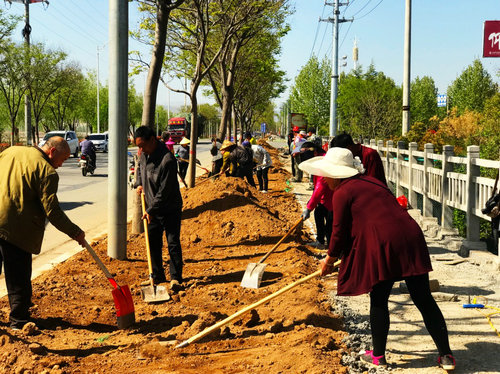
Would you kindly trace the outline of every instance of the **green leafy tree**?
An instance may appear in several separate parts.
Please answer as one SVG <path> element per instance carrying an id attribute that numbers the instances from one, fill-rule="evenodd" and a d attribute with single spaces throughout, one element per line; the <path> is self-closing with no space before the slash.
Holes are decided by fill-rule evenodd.
<path id="1" fill-rule="evenodd" d="M 480 60 L 476 59 L 472 64 L 468 66 L 456 80 L 452 83 L 448 89 L 448 96 L 451 106 L 452 107 L 457 107 L 459 115 L 467 110 L 481 112 L 483 110 L 486 100 L 494 95 L 498 89 L 497 85 L 493 82 L 491 76 L 484 68 Z"/>
<path id="2" fill-rule="evenodd" d="M 16 125 L 20 108 L 26 91 L 26 86 L 24 81 L 25 65 L 19 61 L 23 61 L 26 50 L 24 46 L 20 46 L 10 43 L 4 43 L 0 55 L 0 90 L 4 97 L 7 108 L 11 130 L 11 145 L 14 145 L 18 133 L 18 129 Z"/>
<path id="3" fill-rule="evenodd" d="M 60 72 L 60 76 L 59 87 L 50 98 L 47 103 L 44 116 L 46 119 L 51 118 L 51 122 L 47 121 L 46 132 L 48 128 L 64 128 L 67 123 L 68 127 L 73 130 L 75 129 L 75 113 L 80 102 L 79 99 L 84 87 L 84 78 L 79 65 L 74 63 L 66 65 Z"/>
<path id="4" fill-rule="evenodd" d="M 62 87 L 62 82 L 64 75 L 64 70 L 61 64 L 67 56 L 63 51 L 46 50 L 43 44 L 38 43 L 30 46 L 28 52 L 29 68 L 24 71 L 24 79 L 30 100 L 33 117 L 35 122 L 33 138 L 38 144 L 39 138 L 39 126 L 42 116 L 44 108 L 48 101 L 55 92 Z"/>
<path id="5" fill-rule="evenodd" d="M 152 45 L 152 53 L 150 63 L 146 63 L 137 51 L 133 51 L 130 53 L 136 57 L 134 59 L 138 64 L 132 73 L 137 73 L 147 67 L 148 73 L 145 85 L 142 120 L 142 124 L 152 126 L 155 122 L 155 115 L 157 91 L 165 55 L 167 28 L 171 11 L 183 4 L 185 0 L 137 0 L 139 3 L 139 10 L 144 16 L 142 19 L 138 30 L 132 32 L 132 36 L 148 45 Z"/>
<path id="6" fill-rule="evenodd" d="M 481 134 L 483 138 L 480 149 L 482 158 L 485 158 L 495 160 L 499 159 L 500 155 L 500 93 L 498 92 L 494 95 L 486 100 L 483 113 L 482 133 Z"/>
<path id="7" fill-rule="evenodd" d="M 329 123 L 330 99 L 330 91 L 331 63 L 326 57 L 320 62 L 316 56 L 312 56 L 296 77 L 294 84 L 291 88 L 290 101 L 292 112 L 300 113 L 304 113 L 310 124 L 315 125 L 319 127 L 319 131 L 324 132 L 328 129 Z"/>
<path id="8" fill-rule="evenodd" d="M 262 122 L 270 123 L 274 123 L 274 116 L 269 114 L 269 109 L 274 107 L 270 101 L 279 96 L 285 89 L 285 73 L 279 69 L 278 57 L 280 50 L 281 37 L 287 30 L 285 29 L 280 33 L 272 32 L 264 33 L 253 39 L 249 43 L 243 47 L 237 66 L 237 71 L 235 75 L 234 88 L 234 95 L 233 106 L 237 123 L 239 123 L 241 132 L 255 129 L 256 125 Z M 261 118 L 266 116 L 266 121 Z"/>
<path id="9" fill-rule="evenodd" d="M 346 130 L 354 136 L 361 136 L 364 138 L 387 138 L 401 133 L 400 123 L 401 121 L 401 99 L 402 95 L 401 88 L 397 86 L 391 78 L 387 77 L 384 73 L 376 71 L 373 65 L 370 65 L 367 71 L 363 74 L 361 67 L 342 78 L 339 88 L 338 105 L 342 129 Z"/>
<path id="10" fill-rule="evenodd" d="M 418 77 L 413 81 L 410 87 L 411 117 L 412 127 L 415 122 L 419 122 L 425 125 L 429 124 L 429 119 L 437 114 L 437 93 L 438 91 L 432 78 L 428 76 L 421 77 L 423 78 Z"/>

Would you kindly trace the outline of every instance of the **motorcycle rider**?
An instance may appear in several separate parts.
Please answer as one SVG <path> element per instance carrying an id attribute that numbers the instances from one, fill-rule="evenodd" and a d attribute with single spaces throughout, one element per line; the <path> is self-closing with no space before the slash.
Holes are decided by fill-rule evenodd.
<path id="1" fill-rule="evenodd" d="M 84 140 L 80 143 L 81 152 L 82 154 L 86 154 L 89 158 L 89 162 L 91 166 L 92 166 L 94 170 L 96 167 L 96 149 L 93 143 L 89 138 L 89 135 L 87 135 Z"/>

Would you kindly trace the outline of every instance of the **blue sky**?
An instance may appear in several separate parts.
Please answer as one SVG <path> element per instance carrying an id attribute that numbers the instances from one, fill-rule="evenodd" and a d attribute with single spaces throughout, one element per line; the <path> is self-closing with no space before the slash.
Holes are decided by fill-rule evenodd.
<path id="1" fill-rule="evenodd" d="M 445 92 L 447 87 L 476 58 L 480 58 L 483 64 L 498 83 L 497 72 L 500 68 L 500 58 L 482 58 L 482 34 L 484 20 L 500 20 L 500 2 L 496 0 L 479 0 L 474 2 L 462 0 L 413 0 L 412 5 L 412 63 L 411 78 L 428 75 L 434 79 L 440 92 Z M 78 61 L 85 70 L 97 70 L 97 46 L 100 50 L 100 81 L 106 81 L 108 65 L 108 0 L 50 0 L 50 5 L 46 7 L 39 3 L 30 5 L 30 16 L 33 42 L 43 42 L 50 48 L 59 48 L 67 52 L 71 60 Z M 352 57 L 353 41 L 357 39 L 359 51 L 359 62 L 365 69 L 370 63 L 400 84 L 403 76 L 403 43 L 405 0 L 351 0 L 348 7 L 340 7 L 342 17 L 354 18 L 354 22 L 343 23 L 340 28 L 339 39 L 339 56 L 347 55 L 348 64 L 344 69 L 350 70 L 353 66 Z M 332 24 L 318 21 L 319 17 L 326 18 L 332 15 L 332 6 L 324 6 L 324 0 L 291 0 L 296 12 L 288 20 L 291 30 L 282 43 L 281 66 L 292 84 L 295 77 L 313 53 L 322 58 L 326 56 L 331 59 L 332 43 Z M 6 5 L 2 2 L 0 6 L 8 14 L 24 15 L 24 5 L 17 3 Z M 135 28 L 138 18 L 136 3 L 130 3 L 129 26 Z M 172 93 L 170 97 L 170 106 L 174 108 L 184 103 L 184 95 Z M 166 88 L 161 87 L 158 96 L 158 103 L 167 107 L 169 101 Z M 134 78 L 135 86 L 141 93 L 144 85 L 144 75 Z M 146 48 L 131 40 L 129 44 L 129 49 L 141 49 L 148 55 Z M 21 26 L 14 35 L 17 40 L 21 40 Z M 200 101 L 205 103 L 208 99 L 202 98 L 200 92 Z M 183 82 L 174 82 L 179 88 Z M 278 102 L 282 102 L 286 94 Z"/>

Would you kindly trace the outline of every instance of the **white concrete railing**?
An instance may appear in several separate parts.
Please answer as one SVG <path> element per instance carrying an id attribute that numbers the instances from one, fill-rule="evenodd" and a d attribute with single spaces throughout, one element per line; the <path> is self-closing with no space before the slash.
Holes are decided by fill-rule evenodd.
<path id="1" fill-rule="evenodd" d="M 467 230 L 466 237 L 467 241 L 479 241 L 479 219 L 492 220 L 488 216 L 481 214 L 481 210 L 492 193 L 495 179 L 480 177 L 480 167 L 495 169 L 500 169 L 500 161 L 494 161 L 479 158 L 479 146 L 472 145 L 467 147 L 467 157 L 455 157 L 453 146 L 444 145 L 442 154 L 434 153 L 434 144 L 425 144 L 424 151 L 417 151 L 417 143 L 413 142 L 406 147 L 406 142 L 400 142 L 395 146 L 392 141 L 387 141 L 386 145 L 381 141 L 370 140 L 369 144 L 366 140 L 364 145 L 377 150 L 382 158 L 386 174 L 387 181 L 395 187 L 396 196 L 403 195 L 406 188 L 408 201 L 413 207 L 417 207 L 417 193 L 423 197 L 422 216 L 432 217 L 433 213 L 432 206 L 433 201 L 441 205 L 441 226 L 445 228 L 451 228 L 453 215 L 452 210 L 454 208 L 464 211 L 466 215 Z"/>

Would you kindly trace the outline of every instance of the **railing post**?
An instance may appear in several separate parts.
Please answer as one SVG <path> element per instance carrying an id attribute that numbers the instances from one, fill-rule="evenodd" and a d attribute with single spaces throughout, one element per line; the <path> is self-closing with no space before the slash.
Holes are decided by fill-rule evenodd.
<path id="1" fill-rule="evenodd" d="M 394 176 L 394 169 L 396 169 L 392 167 L 391 160 L 393 157 L 391 149 L 395 146 L 392 140 L 388 140 L 386 143 L 387 150 L 385 160 L 386 158 L 386 167 L 387 165 L 386 176 L 387 182 L 390 187 L 390 188 L 392 192 L 396 183 L 396 176 Z M 393 183 L 390 186 L 389 183 Z"/>
<path id="2" fill-rule="evenodd" d="M 479 217 L 474 215 L 476 191 L 473 178 L 480 175 L 479 166 L 471 164 L 473 159 L 479 158 L 479 146 L 473 145 L 467 147 L 467 171 L 466 192 L 466 206 L 467 208 L 466 213 L 467 227 L 466 236 L 468 241 L 479 241 Z"/>
<path id="3" fill-rule="evenodd" d="M 397 144 L 397 156 L 396 173 L 397 177 L 396 182 L 396 196 L 399 196 L 405 194 L 401 185 L 402 177 L 402 167 L 403 169 L 402 161 L 404 161 L 404 155 L 400 151 L 406 148 L 406 143 L 403 141 L 398 141 Z"/>
<path id="4" fill-rule="evenodd" d="M 384 141 L 382 140 L 378 140 L 376 149 L 378 153 L 381 158 L 382 163 L 384 166 L 384 170 L 386 176 L 387 174 L 387 165 L 385 164 L 384 155 L 382 149 L 384 146 Z"/>
<path id="5" fill-rule="evenodd" d="M 408 171 L 409 175 L 408 186 L 409 184 L 408 191 L 408 199 L 410 206 L 417 208 L 417 193 L 413 191 L 414 180 L 413 175 L 414 177 L 413 169 L 417 162 L 413 152 L 416 152 L 418 149 L 418 143 L 414 142 L 409 142 L 409 162 Z"/>
<path id="6" fill-rule="evenodd" d="M 430 183 L 430 176 L 428 170 L 431 166 L 431 160 L 430 156 L 434 150 L 434 145 L 430 143 L 426 143 L 424 147 L 424 175 L 423 198 L 423 207 L 422 212 L 424 217 L 433 217 L 432 201 L 429 197 Z"/>
<path id="7" fill-rule="evenodd" d="M 442 165 L 442 179 L 441 192 L 442 190 L 441 199 L 442 212 L 441 219 L 441 226 L 444 228 L 453 228 L 453 209 L 449 206 L 447 202 L 449 197 L 449 192 L 450 188 L 449 179 L 447 175 L 448 173 L 453 171 L 453 163 L 449 162 L 448 158 L 454 155 L 454 147 L 450 145 L 444 145 L 442 154 L 443 158 Z"/>

